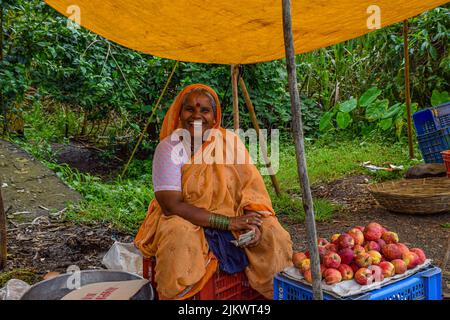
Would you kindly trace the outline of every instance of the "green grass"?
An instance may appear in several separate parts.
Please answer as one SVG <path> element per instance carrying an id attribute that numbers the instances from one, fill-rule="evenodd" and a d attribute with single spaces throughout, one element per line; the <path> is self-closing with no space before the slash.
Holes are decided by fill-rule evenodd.
<path id="1" fill-rule="evenodd" d="M 341 141 L 333 145 L 324 145 L 320 143 L 306 145 L 308 173 L 311 185 L 335 180 L 348 175 L 365 174 L 373 177 L 375 181 L 380 181 L 399 178 L 403 176 L 405 171 L 410 165 L 420 163 L 420 160 L 409 160 L 408 153 L 408 146 L 402 143 L 364 142 L 352 141 Z M 297 166 L 295 154 L 295 149 L 293 145 L 284 145 L 280 150 L 280 166 L 277 176 L 283 189 L 289 192 L 300 193 L 300 187 L 297 176 Z M 374 173 L 361 166 L 362 162 L 371 161 L 372 164 L 385 167 L 387 162 L 397 165 L 404 165 L 404 170 L 395 172 L 378 171 Z"/>
<path id="2" fill-rule="evenodd" d="M 154 197 L 153 190 L 151 184 L 151 177 L 149 173 L 141 175 L 140 179 L 122 179 L 119 177 L 114 180 L 107 182 L 103 182 L 100 178 L 74 171 L 67 166 L 49 164 L 50 168 L 56 171 L 58 176 L 74 189 L 84 196 L 84 200 L 76 204 L 71 204 L 65 214 L 67 218 L 77 223 L 83 223 L 100 222 L 106 224 L 111 224 L 115 229 L 132 234 L 136 232 L 145 217 L 149 203 Z"/>

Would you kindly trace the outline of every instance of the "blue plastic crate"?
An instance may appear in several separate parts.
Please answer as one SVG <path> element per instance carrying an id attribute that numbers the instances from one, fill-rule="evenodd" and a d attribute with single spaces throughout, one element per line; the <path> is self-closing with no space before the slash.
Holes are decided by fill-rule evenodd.
<path id="1" fill-rule="evenodd" d="M 431 133 L 426 134 L 417 136 L 419 147 L 423 158 L 426 163 L 444 163 L 444 161 L 441 152 L 450 149 L 450 126 L 449 128 L 437 130 Z"/>
<path id="2" fill-rule="evenodd" d="M 436 130 L 443 129 L 450 127 L 450 102 L 447 102 L 434 107 L 429 109 L 419 111 L 413 114 L 413 119 L 416 130 L 416 135 L 423 135 L 429 133 L 435 132 Z"/>
<path id="3" fill-rule="evenodd" d="M 430 266 L 425 269 L 414 274 L 406 278 L 363 294 L 347 297 L 343 299 L 339 299 L 324 292 L 324 300 L 442 300 L 441 277 L 441 269 L 434 266 Z M 312 300 L 313 296 L 311 286 L 289 279 L 277 273 L 274 279 L 274 300 Z"/>

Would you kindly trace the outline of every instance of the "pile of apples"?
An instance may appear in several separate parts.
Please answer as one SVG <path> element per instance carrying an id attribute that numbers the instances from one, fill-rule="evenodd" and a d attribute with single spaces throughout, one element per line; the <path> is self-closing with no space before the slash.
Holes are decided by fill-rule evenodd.
<path id="1" fill-rule="evenodd" d="M 321 275 L 326 284 L 330 285 L 335 284 L 343 280 L 354 280 L 361 285 L 365 285 L 382 281 L 386 278 L 405 273 L 407 269 L 411 269 L 424 263 L 426 259 L 424 251 L 418 248 L 409 249 L 405 244 L 399 242 L 399 237 L 395 232 L 389 231 L 377 222 L 371 222 L 365 227 L 357 226 L 342 234 L 334 234 L 329 241 L 323 238 L 318 239 L 318 247 L 321 265 Z M 312 276 L 310 268 L 310 256 L 308 252 L 294 252 L 292 261 L 295 267 L 299 269 L 307 282 L 312 283 Z"/>

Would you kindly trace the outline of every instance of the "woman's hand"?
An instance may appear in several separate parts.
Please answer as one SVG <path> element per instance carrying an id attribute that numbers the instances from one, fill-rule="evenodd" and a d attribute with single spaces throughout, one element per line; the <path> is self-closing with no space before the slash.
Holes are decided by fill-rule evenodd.
<path id="1" fill-rule="evenodd" d="M 232 231 L 247 231 L 255 227 L 258 227 L 262 225 L 262 221 L 261 216 L 259 213 L 253 212 L 242 216 L 231 218 L 229 229 Z"/>
<path id="2" fill-rule="evenodd" d="M 255 230 L 255 235 L 253 239 L 244 246 L 244 247 L 248 247 L 250 248 L 255 247 L 260 243 L 261 239 L 261 232 L 259 228 L 259 227 L 252 226 L 251 229 Z"/>

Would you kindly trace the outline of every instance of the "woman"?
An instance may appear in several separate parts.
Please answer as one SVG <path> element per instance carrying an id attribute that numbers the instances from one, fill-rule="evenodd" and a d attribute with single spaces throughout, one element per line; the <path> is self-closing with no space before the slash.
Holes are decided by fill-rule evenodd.
<path id="1" fill-rule="evenodd" d="M 276 218 L 270 199 L 259 171 L 253 164 L 237 162 L 239 152 L 243 152 L 248 160 L 248 152 L 237 136 L 221 127 L 221 111 L 218 95 L 209 87 L 198 83 L 184 88 L 176 98 L 165 117 L 160 136 L 161 141 L 156 150 L 153 163 L 153 177 L 155 196 L 149 207 L 148 213 L 135 239 L 135 243 L 145 257 L 156 256 L 155 278 L 159 295 L 164 299 L 186 299 L 196 294 L 212 276 L 221 262 L 216 257 L 221 254 L 220 249 L 210 241 L 215 235 L 209 231 L 219 230 L 218 243 L 224 244 L 222 231 L 231 231 L 236 238 L 243 233 L 254 230 L 256 236 L 241 250 L 245 258 L 245 271 L 251 286 L 270 300 L 273 296 L 273 275 L 291 265 L 292 242 L 288 232 L 283 229 Z M 214 158 L 229 161 L 205 161 Z M 209 245 L 214 246 L 214 254 Z M 238 260 L 237 265 L 243 265 Z"/>

